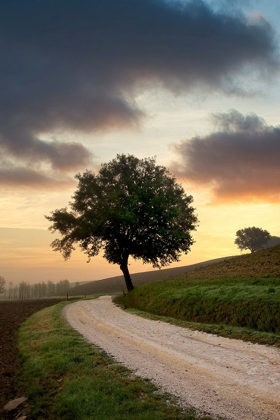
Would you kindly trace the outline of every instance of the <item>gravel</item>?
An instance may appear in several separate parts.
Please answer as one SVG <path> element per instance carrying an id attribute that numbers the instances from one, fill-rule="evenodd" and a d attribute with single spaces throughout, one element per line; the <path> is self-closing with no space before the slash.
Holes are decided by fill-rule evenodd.
<path id="1" fill-rule="evenodd" d="M 67 306 L 65 310 L 66 317 L 71 326 L 81 333 L 88 341 L 100 347 L 117 360 L 134 371 L 137 375 L 150 378 L 165 390 L 178 397 L 182 405 L 189 406 L 209 414 L 214 417 L 220 416 L 229 420 L 280 420 L 280 349 L 221 337 L 172 325 L 159 321 L 148 320 L 128 313 L 113 304 L 111 296 L 104 296 L 94 300 L 77 302 Z"/>

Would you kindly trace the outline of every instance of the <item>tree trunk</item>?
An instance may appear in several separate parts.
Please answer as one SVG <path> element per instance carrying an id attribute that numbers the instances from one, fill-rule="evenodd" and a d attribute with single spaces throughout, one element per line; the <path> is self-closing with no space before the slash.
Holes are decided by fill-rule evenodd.
<path id="1" fill-rule="evenodd" d="M 128 292 L 132 291 L 134 288 L 134 287 L 131 280 L 130 274 L 129 272 L 127 263 L 122 263 L 120 266 L 120 268 L 123 273 L 127 289 Z"/>

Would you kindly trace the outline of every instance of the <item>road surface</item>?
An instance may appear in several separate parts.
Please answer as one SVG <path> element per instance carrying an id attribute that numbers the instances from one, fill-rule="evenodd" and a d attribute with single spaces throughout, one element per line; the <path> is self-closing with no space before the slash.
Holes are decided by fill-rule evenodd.
<path id="1" fill-rule="evenodd" d="M 272 347 L 248 343 L 238 340 L 224 338 L 202 332 L 194 331 L 172 325 L 159 321 L 148 320 L 128 313 L 113 304 L 110 296 L 104 296 L 95 300 L 81 301 L 68 305 L 65 310 L 66 317 L 71 326 L 77 330 L 90 342 L 102 348 L 119 362 L 136 371 L 137 375 L 150 378 L 165 390 L 179 397 L 183 405 L 190 406 L 214 416 L 221 416 L 226 419 L 241 420 L 280 420 L 280 350 Z"/>

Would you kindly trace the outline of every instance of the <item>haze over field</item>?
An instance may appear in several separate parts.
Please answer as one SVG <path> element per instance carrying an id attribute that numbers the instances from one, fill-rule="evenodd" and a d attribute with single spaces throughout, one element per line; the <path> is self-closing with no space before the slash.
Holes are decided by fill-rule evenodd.
<path id="1" fill-rule="evenodd" d="M 280 196 L 279 190 L 280 132 L 278 111 L 280 95 L 279 70 L 279 37 L 280 5 L 277 0 L 230 1 L 226 0 L 140 0 L 102 0 L 67 0 L 55 1 L 11 0 L 0 2 L 1 111 L 0 116 L 0 255 L 1 275 L 9 281 L 56 281 L 66 278 L 71 282 L 99 279 L 121 274 L 118 266 L 109 265 L 100 255 L 86 265 L 87 257 L 77 250 L 67 263 L 48 246 L 54 238 L 47 230 L 49 223 L 44 217 L 57 208 L 65 207 L 76 187 L 74 175 L 87 169 L 98 170 L 102 162 L 107 162 L 119 153 L 130 153 L 140 158 L 157 156 L 157 163 L 167 166 L 193 197 L 200 224 L 194 235 L 196 242 L 187 256 L 182 256 L 180 266 L 239 253 L 234 243 L 236 230 L 250 226 L 257 226 L 267 230 L 273 235 L 280 236 L 279 222 Z M 131 261 L 131 273 L 151 270 L 151 266 Z"/>

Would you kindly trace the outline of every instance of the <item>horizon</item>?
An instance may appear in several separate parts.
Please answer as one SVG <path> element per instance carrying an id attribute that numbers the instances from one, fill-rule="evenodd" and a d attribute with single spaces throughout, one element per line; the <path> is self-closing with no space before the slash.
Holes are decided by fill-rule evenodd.
<path id="1" fill-rule="evenodd" d="M 56 209 L 67 206 L 76 188 L 75 174 L 89 169 L 98 172 L 101 164 L 108 162 L 121 153 L 132 154 L 140 158 L 157 156 L 157 164 L 166 166 L 194 199 L 193 204 L 200 222 L 194 234 L 195 242 L 187 256 L 183 254 L 180 261 L 162 269 L 189 265 L 217 258 L 241 254 L 234 242 L 237 230 L 252 226 L 268 230 L 272 236 L 280 236 L 279 220 L 280 200 L 279 186 L 280 138 L 279 114 L 280 84 L 279 40 L 280 4 L 276 1 L 254 0 L 231 2 L 223 0 L 192 1 L 144 0 L 140 3 L 136 2 L 105 0 L 101 4 L 95 0 L 60 2 L 38 0 L 35 6 L 30 0 L 24 0 L 15 9 L 11 3 L 1 2 L 0 15 L 2 40 L 1 59 L 3 66 L 0 82 L 2 88 L 0 126 L 0 215 L 0 275 L 6 279 L 6 289 L 11 281 L 16 284 L 22 281 L 33 283 L 68 279 L 71 283 L 100 280 L 121 275 L 120 267 L 108 263 L 100 254 L 87 264 L 87 256 L 77 249 L 66 263 L 61 254 L 52 251 L 50 244 L 56 236 L 47 231 L 50 223 L 43 217 Z M 130 274 L 154 270 L 152 266 L 130 259 Z"/>

